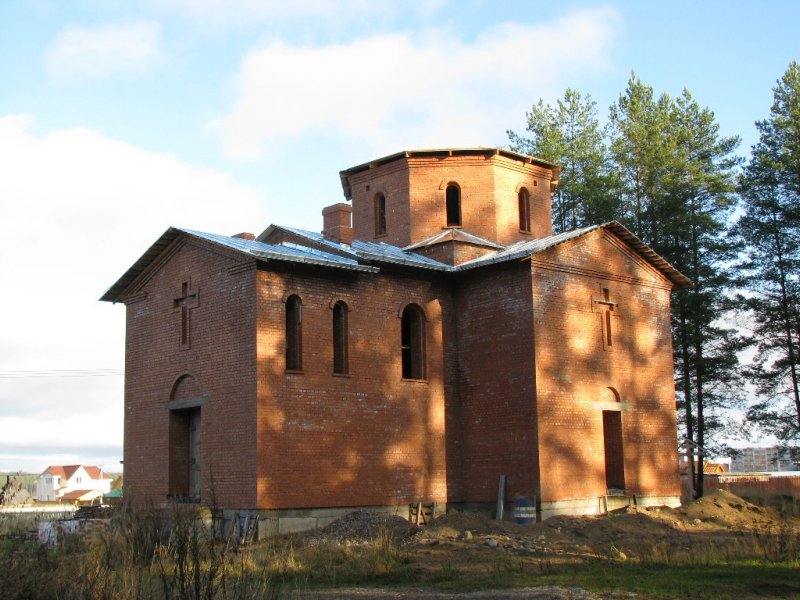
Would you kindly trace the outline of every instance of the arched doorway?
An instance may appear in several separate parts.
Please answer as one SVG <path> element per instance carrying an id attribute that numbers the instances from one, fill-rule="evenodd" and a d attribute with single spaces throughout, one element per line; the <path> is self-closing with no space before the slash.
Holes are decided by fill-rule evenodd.
<path id="1" fill-rule="evenodd" d="M 183 375 L 174 383 L 167 406 L 169 410 L 169 495 L 176 499 L 195 502 L 200 501 L 202 492 L 202 422 L 201 418 L 202 406 L 208 398 L 203 396 L 195 379 L 190 375 Z"/>

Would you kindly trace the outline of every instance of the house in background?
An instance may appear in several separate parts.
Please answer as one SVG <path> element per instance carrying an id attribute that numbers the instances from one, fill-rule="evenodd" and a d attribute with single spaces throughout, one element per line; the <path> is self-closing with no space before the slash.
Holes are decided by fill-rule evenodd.
<path id="1" fill-rule="evenodd" d="M 265 534 L 320 526 L 356 506 L 407 515 L 413 503 L 494 511 L 500 481 L 505 481 L 507 501 L 533 504 L 539 518 L 561 513 L 592 514 L 608 509 L 610 502 L 678 505 L 680 496 L 669 293 L 692 283 L 616 221 L 553 235 L 550 197 L 560 177 L 558 165 L 501 148 L 402 151 L 340 172 L 346 201 L 323 208 L 323 233 L 273 225 L 257 236 L 247 233 L 229 236 L 170 227 L 101 298 L 125 304 L 127 313 L 124 462 L 127 500 L 144 504 L 176 500 L 213 503 L 231 517 L 254 517 Z"/>
<path id="2" fill-rule="evenodd" d="M 68 465 L 64 466 L 49 466 L 37 479 L 35 499 L 40 502 L 51 501 L 66 501 L 83 503 L 91 501 L 110 491 L 113 479 L 105 475 L 101 467 L 87 465 Z"/>
<path id="3" fill-rule="evenodd" d="M 772 447 L 749 447 L 738 449 L 732 460 L 731 471 L 748 473 L 757 472 L 770 472 L 793 471 L 799 470 L 797 458 L 793 456 L 790 449 L 774 446 Z"/>

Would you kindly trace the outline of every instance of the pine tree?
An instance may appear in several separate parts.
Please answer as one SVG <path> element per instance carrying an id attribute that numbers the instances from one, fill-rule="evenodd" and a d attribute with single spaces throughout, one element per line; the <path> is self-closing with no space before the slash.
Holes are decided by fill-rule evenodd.
<path id="1" fill-rule="evenodd" d="M 748 375 L 756 386 L 759 400 L 748 409 L 748 419 L 786 442 L 800 438 L 800 66 L 793 61 L 774 90 L 774 99 L 769 118 L 756 124 L 761 138 L 752 149 L 751 159 L 740 181 L 740 190 L 744 205 L 744 214 L 738 223 L 737 232 L 747 246 L 746 261 L 743 265 L 743 283 L 749 293 L 743 300 L 744 307 L 750 311 L 752 327 L 752 345 L 757 351 Z"/>
<path id="2" fill-rule="evenodd" d="M 512 149 L 557 163 L 561 166 L 560 181 L 553 197 L 553 226 L 556 233 L 606 221 L 616 218 L 611 190 L 611 179 L 608 168 L 607 148 L 604 143 L 604 130 L 599 126 L 596 104 L 589 95 L 583 97 L 579 91 L 567 89 L 562 100 L 558 100 L 556 107 L 545 105 L 541 98 L 527 115 L 530 138 L 522 137 L 511 131 L 507 131 Z"/>
<path id="3" fill-rule="evenodd" d="M 627 88 L 610 110 L 609 124 L 610 144 L 606 146 L 596 118 L 596 109 L 591 99 L 569 89 L 555 109 L 539 101 L 528 115 L 528 139 L 508 131 L 513 148 L 564 165 L 558 195 L 554 199 L 554 229 L 558 231 L 612 219 L 619 220 L 694 282 L 693 288 L 676 292 L 673 303 L 672 320 L 677 395 L 684 414 L 684 429 L 691 446 L 709 453 L 714 451 L 713 433 L 724 428 L 724 409 L 738 403 L 740 386 L 737 353 L 741 346 L 733 329 L 724 326 L 722 317 L 730 308 L 728 297 L 733 284 L 730 266 L 738 249 L 727 227 L 734 209 L 735 174 L 737 138 L 721 138 L 713 112 L 698 105 L 687 91 L 675 100 L 664 94 L 658 97 L 632 73 Z M 703 494 L 702 467 L 696 474 L 696 496 Z"/>
<path id="4" fill-rule="evenodd" d="M 654 244 L 657 250 L 693 281 L 693 288 L 676 292 L 673 302 L 673 331 L 677 387 L 684 413 L 684 424 L 687 436 L 694 446 L 707 455 L 713 450 L 712 436 L 715 430 L 724 429 L 723 411 L 741 402 L 737 352 L 741 344 L 734 328 L 724 325 L 723 316 L 731 310 L 730 293 L 733 283 L 733 275 L 729 266 L 736 256 L 737 246 L 727 227 L 735 206 L 733 194 L 735 187 L 734 170 L 739 160 L 732 154 L 739 143 L 738 137 L 721 138 L 713 112 L 698 105 L 686 90 L 670 106 L 670 136 L 674 139 L 675 153 L 667 165 L 662 206 L 656 210 L 660 239 Z M 703 496 L 702 459 L 695 475 L 695 496 Z"/>
<path id="5" fill-rule="evenodd" d="M 611 154 L 618 181 L 619 220 L 652 245 L 657 244 L 659 237 L 659 210 L 664 206 L 668 165 L 675 155 L 675 140 L 670 134 L 670 99 L 666 94 L 655 100 L 652 88 L 642 83 L 636 75 L 632 73 L 627 88 L 610 110 Z"/>
<path id="6" fill-rule="evenodd" d="M 629 81 L 628 88 L 611 110 L 612 153 L 619 175 L 623 220 L 639 237 L 693 281 L 693 288 L 676 292 L 673 301 L 672 320 L 677 394 L 684 413 L 684 430 L 692 446 L 708 453 L 714 447 L 711 434 L 723 426 L 722 409 L 737 400 L 737 340 L 733 330 L 722 325 L 721 316 L 727 310 L 726 295 L 731 286 L 731 275 L 726 265 L 732 261 L 736 248 L 728 234 L 727 225 L 733 209 L 734 171 L 736 160 L 732 154 L 738 143 L 738 138 L 721 138 L 712 112 L 699 106 L 686 90 L 677 100 L 665 95 L 658 97 L 634 75 Z M 703 473 L 701 467 L 696 474 L 695 490 L 698 497 L 703 494 Z"/>

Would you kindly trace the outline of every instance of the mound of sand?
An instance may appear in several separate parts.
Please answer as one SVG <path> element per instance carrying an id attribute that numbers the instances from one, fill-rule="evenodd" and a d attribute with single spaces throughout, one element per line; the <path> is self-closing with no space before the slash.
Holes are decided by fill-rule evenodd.
<path id="1" fill-rule="evenodd" d="M 777 517 L 773 510 L 756 506 L 725 490 L 718 490 L 691 503 L 681 510 L 688 520 L 699 519 L 704 522 L 709 522 L 728 527 L 734 527 L 747 529 L 764 527 L 775 521 Z"/>

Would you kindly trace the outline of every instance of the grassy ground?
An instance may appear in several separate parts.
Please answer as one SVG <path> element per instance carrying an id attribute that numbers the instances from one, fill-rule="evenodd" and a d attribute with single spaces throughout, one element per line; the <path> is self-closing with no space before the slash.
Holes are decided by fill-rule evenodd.
<path id="1" fill-rule="evenodd" d="M 630 592 L 641 598 L 800 598 L 800 538 L 795 521 L 772 520 L 771 529 L 694 527 L 703 531 L 679 532 L 680 552 L 670 551 L 658 529 L 645 530 L 643 514 L 554 522 L 533 528 L 502 526 L 508 535 L 500 536 L 497 522 L 486 522 L 493 535 L 481 535 L 475 524 L 476 536 L 465 536 L 450 525 L 434 525 L 412 536 L 389 527 L 376 527 L 349 540 L 323 535 L 295 535 L 236 547 L 232 540 L 211 541 L 207 524 L 195 510 L 176 509 L 170 512 L 122 512 L 114 519 L 113 526 L 89 542 L 69 538 L 60 550 L 46 551 L 34 541 L 0 540 L 0 597 L 9 599 L 70 598 L 116 600 L 147 598 L 269 599 L 320 596 L 336 598 L 342 588 L 392 589 L 395 597 L 424 598 L 420 589 L 458 594 L 482 590 L 557 586 L 563 588 L 578 587 L 604 597 L 623 597 Z M 647 543 L 636 547 L 619 534 L 633 523 Z M 585 545 L 591 535 L 585 527 L 600 533 L 593 548 Z M 358 598 L 369 599 L 369 592 L 361 592 Z M 568 545 L 577 536 L 581 545 Z M 692 541 L 698 533 L 702 543 Z"/>
<path id="2" fill-rule="evenodd" d="M 631 562 L 623 563 L 584 560 L 570 564 L 549 564 L 543 567 L 515 565 L 511 570 L 502 565 L 487 565 L 486 573 L 468 573 L 453 566 L 452 574 L 438 582 L 431 582 L 433 588 L 459 592 L 469 592 L 484 589 L 519 588 L 553 586 L 569 588 L 578 587 L 601 594 L 620 592 L 634 593 L 650 598 L 700 598 L 713 599 L 736 598 L 800 598 L 800 572 L 794 563 L 775 564 L 757 560 L 701 565 L 642 564 Z"/>

